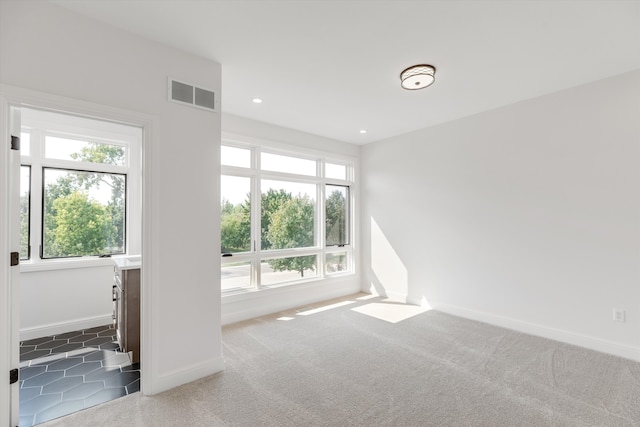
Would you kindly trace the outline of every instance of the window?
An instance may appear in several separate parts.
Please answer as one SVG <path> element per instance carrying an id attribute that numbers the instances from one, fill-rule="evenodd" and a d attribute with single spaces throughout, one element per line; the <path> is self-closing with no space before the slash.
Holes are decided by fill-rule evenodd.
<path id="1" fill-rule="evenodd" d="M 327 185 L 325 190 L 326 199 L 325 206 L 326 212 L 325 216 L 326 220 L 326 242 L 327 246 L 344 246 L 349 244 L 349 235 L 348 224 L 349 212 L 348 208 L 349 194 L 349 186 Z"/>
<path id="2" fill-rule="evenodd" d="M 22 169 L 21 182 L 21 257 L 33 264 L 55 259 L 104 256 L 139 251 L 139 242 L 133 245 L 129 242 L 130 228 L 140 230 L 139 224 L 133 225 L 129 222 L 129 217 L 139 218 L 140 210 L 139 191 L 140 185 L 138 148 L 141 138 L 141 129 L 133 127 L 55 113 L 24 108 L 22 112 L 22 142 L 27 141 L 21 148 Z"/>
<path id="3" fill-rule="evenodd" d="M 313 278 L 318 276 L 317 267 L 317 255 L 311 255 L 309 256 L 290 257 L 280 258 L 274 258 L 261 262 L 261 285 L 270 285 L 296 281 L 305 278 Z"/>
<path id="4" fill-rule="evenodd" d="M 221 152 L 222 173 L 221 182 L 221 239 L 222 265 L 221 278 L 223 291 L 243 290 L 297 283 L 344 274 L 353 274 L 352 259 L 352 208 L 354 166 L 350 158 L 340 162 L 327 162 L 322 155 L 276 150 L 271 147 L 222 142 Z"/>
<path id="5" fill-rule="evenodd" d="M 126 175 L 50 168 L 44 167 L 43 172 L 43 205 L 44 209 L 43 218 L 42 259 L 98 255 L 124 254 L 125 250 L 125 209 Z"/>
<path id="6" fill-rule="evenodd" d="M 232 166 L 247 168 L 251 167 L 251 154 L 250 150 L 241 148 L 226 146 L 221 146 L 221 165 Z"/>
<path id="7" fill-rule="evenodd" d="M 342 272 L 347 270 L 349 265 L 347 261 L 348 254 L 345 250 L 341 252 L 327 253 L 325 262 L 326 272 L 329 275 Z"/>
<path id="8" fill-rule="evenodd" d="M 299 248 L 315 246 L 315 198 L 316 188 L 314 184 L 269 180 L 263 179 L 261 183 L 261 250 Z"/>
<path id="9" fill-rule="evenodd" d="M 101 164 L 105 164 L 121 166 L 125 166 L 125 147 L 120 145 L 113 145 L 105 143 L 52 136 L 45 136 L 45 158 L 87 162 Z"/>
<path id="10" fill-rule="evenodd" d="M 251 206 L 251 200 L 250 179 L 246 177 L 228 176 L 221 176 L 221 238 L 222 254 L 228 254 L 249 251 L 251 242 L 251 224 L 250 220 Z"/>
<path id="11" fill-rule="evenodd" d="M 343 180 L 347 180 L 347 168 L 345 165 L 326 163 L 325 168 L 325 176 L 328 178 Z"/>
<path id="12" fill-rule="evenodd" d="M 316 176 L 316 161 L 311 160 L 263 152 L 261 155 L 261 170 L 290 173 L 312 176 Z"/>
<path id="13" fill-rule="evenodd" d="M 21 132 L 20 139 L 20 148 L 21 156 L 29 156 L 30 154 L 30 148 L 31 144 L 30 139 L 30 133 L 26 132 Z"/>
<path id="14" fill-rule="evenodd" d="M 20 187 L 20 227 L 21 231 L 20 244 L 20 260 L 26 260 L 30 258 L 30 247 L 29 243 L 30 235 L 30 219 L 31 199 L 30 195 L 31 175 L 31 166 L 21 166 Z"/>

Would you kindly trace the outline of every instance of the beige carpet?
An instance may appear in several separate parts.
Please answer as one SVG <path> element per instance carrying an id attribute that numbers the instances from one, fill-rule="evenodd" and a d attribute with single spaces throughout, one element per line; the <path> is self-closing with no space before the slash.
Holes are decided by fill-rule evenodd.
<path id="1" fill-rule="evenodd" d="M 223 336 L 227 371 L 152 397 L 136 394 L 48 423 L 42 426 L 426 426 L 640 426 L 640 363 L 431 311 L 358 295 L 349 298 L 316 305 L 224 327 Z"/>

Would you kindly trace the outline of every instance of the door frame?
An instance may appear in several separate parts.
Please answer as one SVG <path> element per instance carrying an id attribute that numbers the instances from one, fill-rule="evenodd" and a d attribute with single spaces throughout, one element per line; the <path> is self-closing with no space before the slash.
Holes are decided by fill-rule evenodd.
<path id="1" fill-rule="evenodd" d="M 0 260 L 6 260 L 0 263 L 0 342 L 9 344 L 0 353 L 0 369 L 7 373 L 12 369 L 12 357 L 19 354 L 19 321 L 10 321 L 16 313 L 11 300 L 11 269 L 8 262 L 11 250 L 11 245 L 8 238 L 10 230 L 8 214 L 11 207 L 9 180 L 10 109 L 24 107 L 48 110 L 102 120 L 106 120 L 142 129 L 141 155 L 142 165 L 141 199 L 142 204 L 141 215 L 141 253 L 144 264 L 141 273 L 141 393 L 152 394 L 155 368 L 152 347 L 153 328 L 152 315 L 152 283 L 154 260 L 151 230 L 154 222 L 153 212 L 158 212 L 153 206 L 155 202 L 152 197 L 153 145 L 154 131 L 159 128 L 159 121 L 155 116 L 40 92 L 4 84 L 0 84 L 0 145 L 0 166 L 2 170 L 2 179 L 0 183 Z M 12 402 L 10 388 L 7 381 L 0 388 L 0 424 L 7 425 L 17 424 L 19 414 L 11 414 L 11 407 L 18 407 L 17 402 Z"/>
<path id="2" fill-rule="evenodd" d="M 1 321 L 0 342 L 9 344 L 3 346 L 3 350 L 0 354 L 0 367 L 6 372 L 5 381 L 0 389 L 0 412 L 7 421 L 7 425 L 19 425 L 19 381 L 9 384 L 9 372 L 14 369 L 19 369 L 19 351 L 11 343 L 18 341 L 19 305 L 19 265 L 11 266 L 9 262 L 11 252 L 19 251 L 19 215 L 15 215 L 19 208 L 19 175 L 20 152 L 12 149 L 11 135 L 19 136 L 20 118 L 19 110 L 11 108 L 4 96 L 0 92 L 0 123 L 2 146 L 0 157 L 0 165 L 2 165 L 2 185 L 0 189 L 0 204 L 17 207 L 12 213 L 9 209 L 5 209 L 0 217 L 0 241 L 4 242 L 0 254 L 2 260 L 0 268 L 1 285 L 0 292 Z"/>

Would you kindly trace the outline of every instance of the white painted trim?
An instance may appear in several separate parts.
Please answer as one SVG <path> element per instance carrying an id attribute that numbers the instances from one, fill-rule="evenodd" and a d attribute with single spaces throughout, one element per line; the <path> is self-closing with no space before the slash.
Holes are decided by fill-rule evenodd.
<path id="1" fill-rule="evenodd" d="M 225 367 L 224 359 L 221 357 L 216 357 L 203 362 L 186 367 L 182 369 L 176 370 L 160 376 L 155 380 L 153 389 L 146 393 L 148 395 L 154 395 L 171 389 L 203 378 L 220 372 L 224 371 Z"/>
<path id="2" fill-rule="evenodd" d="M 267 288 L 256 291 L 222 296 L 222 311 L 221 315 L 222 325 L 225 325 L 293 308 L 334 298 L 341 297 L 361 292 L 360 285 L 360 280 L 358 276 L 346 276 L 342 278 L 330 279 L 288 286 L 284 286 L 273 288 Z"/>
<path id="3" fill-rule="evenodd" d="M 12 368 L 11 355 L 15 350 L 12 335 L 12 314 L 11 295 L 9 291 L 11 271 L 8 262 L 0 262 L 0 341 L 3 349 L 0 353 L 0 371 L 7 374 Z M 11 249 L 9 219 L 8 211 L 10 202 L 9 173 L 9 150 L 1 148 L 0 153 L 0 193 L 0 260 L 8 260 Z M 11 387 L 6 380 L 0 386 L 0 425 L 11 425 Z M 8 124 L 9 114 L 9 103 L 0 89 L 0 133 L 0 146 L 9 147 L 9 128 Z"/>
<path id="4" fill-rule="evenodd" d="M 640 362 L 640 348 L 601 339 L 564 330 L 558 329 L 514 319 L 446 304 L 439 304 L 434 304 L 434 309 L 453 315 L 457 316 L 532 335 L 550 339 L 577 346 L 633 360 Z"/>
<path id="5" fill-rule="evenodd" d="M 42 326 L 20 329 L 20 340 L 23 341 L 48 336 L 85 329 L 106 325 L 113 322 L 112 315 L 110 314 L 104 314 L 106 315 L 88 317 L 67 322 L 54 323 Z"/>
<path id="6" fill-rule="evenodd" d="M 155 368 L 153 354 L 156 330 L 153 330 L 154 320 L 160 314 L 153 312 L 153 284 L 154 271 L 157 267 L 152 255 L 154 239 L 152 235 L 153 225 L 158 223 L 159 208 L 158 201 L 153 199 L 152 194 L 155 158 L 153 149 L 156 129 L 159 129 L 159 120 L 156 116 L 64 97 L 0 83 L 0 92 L 9 103 L 19 106 L 35 108 L 47 108 L 57 111 L 78 113 L 91 118 L 106 119 L 133 126 L 137 126 L 143 128 L 142 151 L 142 257 L 144 266 L 141 276 L 141 393 L 150 394 L 154 390 Z M 3 192 L 7 190 L 3 184 L 0 190 L 0 210 L 5 213 L 8 209 L 8 203 Z M 9 256 L 8 243 L 0 247 L 0 255 L 5 254 L 4 260 Z M 0 267 L 0 274 L 4 277 L 4 271 L 8 275 L 7 268 Z M 10 312 L 11 307 L 5 303 L 0 306 Z M 0 153 L 0 161 L 4 163 L 6 155 Z M 0 215 L 3 222 L 6 216 Z"/>

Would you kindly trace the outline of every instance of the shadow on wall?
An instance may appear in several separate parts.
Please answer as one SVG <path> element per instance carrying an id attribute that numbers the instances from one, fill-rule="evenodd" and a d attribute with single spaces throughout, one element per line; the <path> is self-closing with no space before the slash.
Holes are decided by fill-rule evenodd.
<path id="1" fill-rule="evenodd" d="M 372 278 L 369 291 L 373 294 L 384 296 L 393 301 L 406 302 L 422 306 L 430 307 L 429 303 L 424 295 L 421 296 L 413 295 L 409 287 L 409 276 L 407 268 L 400 257 L 391 244 L 378 224 L 373 217 L 370 218 L 371 258 L 371 266 Z"/>

